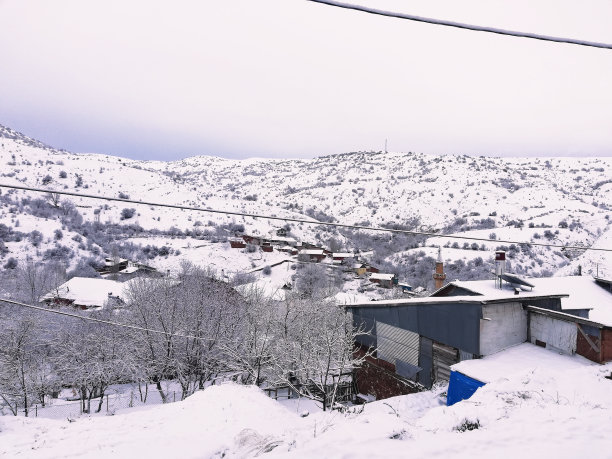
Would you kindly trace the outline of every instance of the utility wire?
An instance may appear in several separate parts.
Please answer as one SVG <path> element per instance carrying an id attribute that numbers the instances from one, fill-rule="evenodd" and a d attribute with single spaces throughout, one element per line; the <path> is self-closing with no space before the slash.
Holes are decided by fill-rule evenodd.
<path id="1" fill-rule="evenodd" d="M 612 49 L 612 44 L 588 41 L 584 40 L 551 36 L 527 32 L 522 32 L 503 29 L 485 26 L 481 26 L 451 21 L 424 17 L 413 15 L 382 10 L 369 7 L 330 0 L 306 0 L 313 2 L 341 8 L 355 10 L 372 14 L 402 19 L 431 24 L 470 30 L 538 40 L 561 43 L 573 44 L 583 46 L 607 49 Z"/>
<path id="2" fill-rule="evenodd" d="M 2 302 L 39 311 L 60 315 L 103 324 L 108 325 L 153 333 L 166 335 L 166 336 L 186 338 L 204 341 L 211 341 L 213 339 L 175 333 L 169 333 L 164 331 L 146 328 L 133 325 L 119 323 L 91 317 L 82 316 L 62 311 L 31 305 L 17 301 L 0 298 L 0 302 Z"/>
<path id="3" fill-rule="evenodd" d="M 70 191 L 45 189 L 15 185 L 9 185 L 0 183 L 0 188 L 9 188 L 35 192 L 48 193 L 94 199 L 120 202 L 177 209 L 245 217 L 266 219 L 287 222 L 301 223 L 319 226 L 329 226 L 341 228 L 370 231 L 387 232 L 400 234 L 419 235 L 433 237 L 439 237 L 464 240 L 480 241 L 489 243 L 493 242 L 524 245 L 558 248 L 564 250 L 574 249 L 577 250 L 586 250 L 608 252 L 612 252 L 611 248 L 600 248 L 542 243 L 494 239 L 494 240 L 479 237 L 443 234 L 431 232 L 388 228 L 315 221 L 311 220 L 287 217 L 279 217 L 268 215 L 196 207 L 172 204 L 151 202 L 89 194 L 79 193 Z"/>

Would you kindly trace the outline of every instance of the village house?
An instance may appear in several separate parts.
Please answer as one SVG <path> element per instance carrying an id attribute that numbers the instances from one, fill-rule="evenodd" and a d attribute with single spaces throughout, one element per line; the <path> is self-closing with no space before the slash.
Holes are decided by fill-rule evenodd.
<path id="1" fill-rule="evenodd" d="M 352 271 L 358 276 L 364 276 L 367 271 L 367 264 L 357 262 L 352 265 Z"/>
<path id="2" fill-rule="evenodd" d="M 334 252 L 330 255 L 332 256 L 332 261 L 335 262 L 341 263 L 343 261 L 347 259 L 354 258 L 355 254 L 348 252 Z"/>
<path id="3" fill-rule="evenodd" d="M 242 237 L 245 243 L 255 245 L 261 245 L 262 241 L 262 238 L 258 236 L 244 234 Z"/>
<path id="4" fill-rule="evenodd" d="M 49 292 L 40 298 L 40 302 L 50 306 L 72 306 L 76 308 L 83 309 L 102 308 L 110 301 L 118 305 L 124 304 L 126 297 L 126 292 L 129 287 L 129 283 L 124 283 L 107 279 L 75 277 Z"/>
<path id="5" fill-rule="evenodd" d="M 305 258 L 307 262 L 308 261 L 317 263 L 320 262 L 326 258 L 326 256 L 323 249 L 304 249 L 300 251 L 298 256 L 301 258 Z"/>
<path id="6" fill-rule="evenodd" d="M 550 278 L 526 279 L 503 273 L 499 279 L 485 281 L 451 282 L 428 297 L 377 301 L 345 306 L 353 317 L 354 325 L 371 332 L 358 338 L 357 343 L 361 349 L 376 347 L 375 358 L 370 359 L 355 373 L 358 392 L 383 398 L 416 390 L 418 386 L 429 387 L 436 381 L 449 381 L 452 366 L 462 361 L 487 357 L 522 343 L 527 343 L 568 355 L 580 355 L 595 362 L 612 361 L 612 293 L 592 278 L 579 276 Z"/>
<path id="7" fill-rule="evenodd" d="M 105 265 L 97 270 L 102 277 L 106 279 L 124 282 L 137 277 L 161 277 L 164 275 L 153 267 L 140 263 L 135 262 L 125 259 L 109 257 L 105 259 Z"/>
<path id="8" fill-rule="evenodd" d="M 385 273 L 373 272 L 370 276 L 370 281 L 377 284 L 381 287 L 386 288 L 392 288 L 394 284 L 398 283 L 398 277 L 394 274 L 389 274 Z"/>
<path id="9" fill-rule="evenodd" d="M 232 248 L 245 248 L 246 246 L 246 242 L 242 239 L 234 238 L 229 240 L 230 246 Z"/>

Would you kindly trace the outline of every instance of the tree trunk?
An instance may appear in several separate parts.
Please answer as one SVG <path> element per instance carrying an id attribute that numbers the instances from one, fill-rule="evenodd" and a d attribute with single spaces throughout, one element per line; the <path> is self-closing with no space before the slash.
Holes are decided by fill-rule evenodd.
<path id="1" fill-rule="evenodd" d="M 167 403 L 167 399 L 166 394 L 165 394 L 161 385 L 161 381 L 157 379 L 156 383 L 156 387 L 162 399 L 162 403 Z"/>
<path id="2" fill-rule="evenodd" d="M 102 388 L 100 395 L 100 399 L 96 413 L 99 413 L 101 410 L 103 405 L 104 395 L 104 391 Z"/>

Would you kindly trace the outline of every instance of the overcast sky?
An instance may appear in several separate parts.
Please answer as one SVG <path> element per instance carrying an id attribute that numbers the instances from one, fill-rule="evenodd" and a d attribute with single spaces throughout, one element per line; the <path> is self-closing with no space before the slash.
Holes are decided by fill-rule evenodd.
<path id="1" fill-rule="evenodd" d="M 383 149 L 387 138 L 389 151 L 490 155 L 612 156 L 612 51 L 459 30 L 344 10 L 301 0 L 0 0 L 0 123 L 60 148 L 72 151 L 114 154 L 133 158 L 171 160 L 200 154 L 236 158 L 257 157 L 310 157 L 341 152 Z M 496 27 L 612 43 L 612 0 L 464 0 L 460 1 L 347 0 L 377 8 Z"/>

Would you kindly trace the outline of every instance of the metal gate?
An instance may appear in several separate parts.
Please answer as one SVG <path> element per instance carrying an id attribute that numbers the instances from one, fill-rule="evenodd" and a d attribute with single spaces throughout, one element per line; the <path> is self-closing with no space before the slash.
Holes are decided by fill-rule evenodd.
<path id="1" fill-rule="evenodd" d="M 457 349 L 440 343 L 434 342 L 433 345 L 433 362 L 434 382 L 446 381 L 448 382 L 450 378 L 450 366 L 456 363 L 459 361 Z"/>

